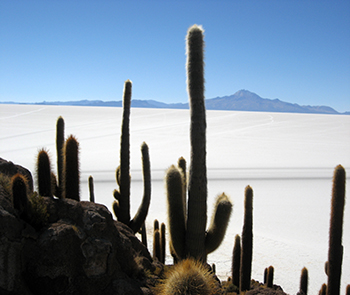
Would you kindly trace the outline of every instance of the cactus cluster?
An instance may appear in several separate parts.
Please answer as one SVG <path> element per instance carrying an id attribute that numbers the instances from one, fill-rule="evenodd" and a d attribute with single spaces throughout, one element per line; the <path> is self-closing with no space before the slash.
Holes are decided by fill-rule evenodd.
<path id="1" fill-rule="evenodd" d="M 166 249 L 166 228 L 164 223 L 161 223 L 161 225 L 159 228 L 159 222 L 156 218 L 154 221 L 153 243 L 153 258 L 158 260 L 159 261 L 164 264 L 165 263 Z"/>
<path id="2" fill-rule="evenodd" d="M 50 159 L 47 149 L 42 148 L 38 153 L 36 167 L 36 171 L 39 196 L 53 197 L 54 195 L 58 198 L 68 198 L 80 201 L 80 183 L 79 160 L 79 144 L 76 138 L 72 134 L 64 141 L 64 118 L 58 117 L 56 125 L 56 141 L 58 178 L 52 171 Z"/>

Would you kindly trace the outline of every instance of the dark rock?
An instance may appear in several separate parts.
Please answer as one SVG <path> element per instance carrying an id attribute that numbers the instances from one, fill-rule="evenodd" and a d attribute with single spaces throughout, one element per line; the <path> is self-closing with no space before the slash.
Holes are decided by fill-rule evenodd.
<path id="1" fill-rule="evenodd" d="M 18 173 L 22 175 L 27 179 L 28 183 L 28 187 L 30 191 L 33 191 L 33 178 L 31 172 L 27 169 L 19 165 L 17 165 L 11 162 L 4 159 L 0 158 L 0 174 L 4 174 L 10 177 L 11 177 Z"/>
<path id="2" fill-rule="evenodd" d="M 43 201 L 46 205 L 49 216 L 47 225 L 35 230 L 29 223 L 20 220 L 0 189 L 0 294 L 22 294 L 26 295 L 51 294 L 152 294 L 150 285 L 154 285 L 155 276 L 151 273 L 160 265 L 153 261 L 148 251 L 127 226 L 114 220 L 111 214 L 105 206 L 88 202 L 79 202 L 69 199 L 55 199 L 44 196 Z M 147 274 L 153 278 L 148 279 Z"/>

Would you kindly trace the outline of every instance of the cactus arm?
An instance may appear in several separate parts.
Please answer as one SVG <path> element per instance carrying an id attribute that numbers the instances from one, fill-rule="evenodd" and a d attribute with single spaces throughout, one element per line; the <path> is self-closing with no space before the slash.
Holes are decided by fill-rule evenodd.
<path id="1" fill-rule="evenodd" d="M 217 197 L 213 214 L 210 226 L 207 233 L 205 242 L 206 246 L 206 253 L 208 254 L 216 250 L 219 246 L 224 238 L 229 221 L 231 215 L 232 209 L 232 204 L 228 197 L 223 193 Z"/>
<path id="2" fill-rule="evenodd" d="M 64 138 L 64 120 L 61 116 L 57 119 L 56 126 L 56 143 L 57 163 L 57 169 L 58 173 L 57 175 L 58 179 L 57 181 L 58 183 L 56 191 L 56 195 L 58 198 L 62 198 L 63 184 L 63 158 Z"/>
<path id="3" fill-rule="evenodd" d="M 252 204 L 253 200 L 253 189 L 248 185 L 245 189 L 244 214 L 244 221 L 242 233 L 242 245 L 241 258 L 240 281 L 240 292 L 245 291 L 250 289 L 251 279 L 251 268 L 252 258 L 253 236 L 253 231 L 252 233 L 253 225 L 253 216 L 252 212 L 253 208 Z"/>
<path id="4" fill-rule="evenodd" d="M 147 216 L 150 203 L 151 195 L 151 178 L 150 165 L 149 152 L 147 144 L 144 141 L 141 147 L 142 155 L 143 179 L 144 177 L 144 189 L 142 201 L 134 218 L 130 221 L 129 226 L 134 232 L 135 233 L 139 231 Z"/>
<path id="5" fill-rule="evenodd" d="M 189 173 L 188 194 L 188 208 L 186 238 L 186 249 L 189 256 L 206 262 L 205 233 L 207 217 L 207 192 L 206 157 L 206 124 L 204 94 L 204 64 L 203 59 L 204 55 L 203 51 L 204 47 L 203 32 L 202 28 L 195 25 L 188 29 L 187 38 L 187 89 L 189 97 L 190 109 L 190 118 L 191 122 L 190 126 L 191 160 Z"/>
<path id="6" fill-rule="evenodd" d="M 66 141 L 64 149 L 64 179 L 63 194 L 64 198 L 68 198 L 73 199 L 80 202 L 80 182 L 79 163 L 78 154 L 79 146 L 78 142 L 75 137 L 71 135 Z"/>
<path id="7" fill-rule="evenodd" d="M 329 233 L 329 240 L 328 263 L 328 272 L 327 295 L 339 295 L 340 289 L 340 285 L 342 262 L 342 235 L 343 219 L 345 200 L 345 186 L 346 176 L 345 169 L 339 164 L 335 169 L 333 179 L 332 197 L 331 206 L 330 228 Z"/>
<path id="8" fill-rule="evenodd" d="M 180 171 L 175 166 L 171 166 L 168 170 L 165 178 L 167 194 L 168 218 L 169 229 L 170 239 L 170 246 L 172 250 L 172 255 L 176 257 L 176 259 L 181 259 L 185 258 L 185 237 L 186 233 L 185 222 L 185 215 L 183 203 L 183 179 Z"/>
<path id="9" fill-rule="evenodd" d="M 121 223 L 122 222 L 127 225 L 130 221 L 130 133 L 129 129 L 130 119 L 131 95 L 132 89 L 132 84 L 130 80 L 127 80 L 124 85 L 123 104 L 123 114 L 121 131 L 120 164 L 120 194 L 121 196 L 119 202 L 120 209 L 118 219 Z"/>

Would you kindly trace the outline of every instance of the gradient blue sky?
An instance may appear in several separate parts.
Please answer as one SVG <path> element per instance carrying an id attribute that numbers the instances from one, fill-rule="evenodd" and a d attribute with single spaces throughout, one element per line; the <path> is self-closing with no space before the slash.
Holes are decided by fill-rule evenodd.
<path id="1" fill-rule="evenodd" d="M 241 89 L 247 89 L 265 98 L 278 99 L 303 105 L 328 105 L 341 112 L 350 110 L 350 1 L 295 0 L 217 1 L 206 0 L 196 1 L 157 1 L 153 0 L 125 1 L 51 0 L 40 1 L 28 0 L 0 0 L 0 101 L 30 102 L 80 100 L 121 100 L 124 80 L 129 79 L 133 80 L 133 99 L 152 99 L 164 102 L 187 102 L 185 62 L 185 37 L 188 27 L 195 23 L 202 25 L 205 30 L 206 52 L 206 98 L 230 95 Z"/>

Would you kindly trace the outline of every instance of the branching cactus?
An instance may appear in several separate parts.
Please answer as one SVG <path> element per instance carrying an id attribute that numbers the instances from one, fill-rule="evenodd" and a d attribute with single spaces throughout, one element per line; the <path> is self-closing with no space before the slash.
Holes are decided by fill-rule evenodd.
<path id="1" fill-rule="evenodd" d="M 150 167 L 149 152 L 147 144 L 145 142 L 141 144 L 144 191 L 142 200 L 135 217 L 131 220 L 130 213 L 130 132 L 129 128 L 130 120 L 131 95 L 132 91 L 132 82 L 128 80 L 124 84 L 123 105 L 123 114 L 121 132 L 120 162 L 120 166 L 116 169 L 116 179 L 120 189 L 114 191 L 114 196 L 116 200 L 113 205 L 113 209 L 117 219 L 130 227 L 134 233 L 139 232 L 147 216 L 151 197 L 151 178 Z"/>
<path id="2" fill-rule="evenodd" d="M 343 250 L 342 241 L 343 221 L 343 217 L 345 201 L 345 186 L 346 176 L 345 169 L 339 164 L 335 169 L 333 179 L 332 199 L 331 204 L 331 215 L 330 220 L 329 241 L 328 264 L 327 270 L 328 272 L 327 295 L 339 295 L 340 291 L 340 287 L 342 264 Z"/>
<path id="3" fill-rule="evenodd" d="M 63 184 L 63 197 L 73 199 L 80 202 L 80 183 L 79 160 L 78 156 L 79 150 L 79 144 L 76 138 L 72 134 L 65 142 L 64 150 L 64 154 L 63 179 L 64 179 Z"/>
<path id="4" fill-rule="evenodd" d="M 46 150 L 45 149 L 41 149 L 38 154 L 37 162 L 36 167 L 36 171 L 38 187 L 39 195 L 48 197 L 52 197 L 52 184 L 51 177 L 52 179 L 51 170 L 51 166 L 49 156 Z"/>
<path id="5" fill-rule="evenodd" d="M 55 193 L 58 198 L 62 198 L 63 184 L 63 158 L 64 138 L 64 120 L 61 116 L 57 119 L 56 126 L 56 143 L 57 163 L 57 168 L 58 176 L 56 189 Z"/>
<path id="6" fill-rule="evenodd" d="M 232 209 L 232 204 L 224 193 L 217 197 L 215 208 L 212 220 L 208 232 L 206 232 L 207 214 L 207 180 L 206 157 L 206 118 L 204 96 L 204 50 L 203 29 L 196 25 L 190 27 L 187 33 L 187 89 L 189 97 L 190 111 L 190 128 L 191 160 L 189 169 L 188 188 L 188 199 L 186 207 L 186 193 L 184 188 L 186 187 L 186 177 L 184 167 L 184 161 L 180 159 L 178 164 L 179 168 L 171 165 L 166 174 L 166 180 L 168 207 L 168 216 L 170 239 L 170 247 L 172 255 L 175 256 L 175 260 L 190 257 L 206 262 L 207 254 L 215 250 L 223 240 Z"/>

